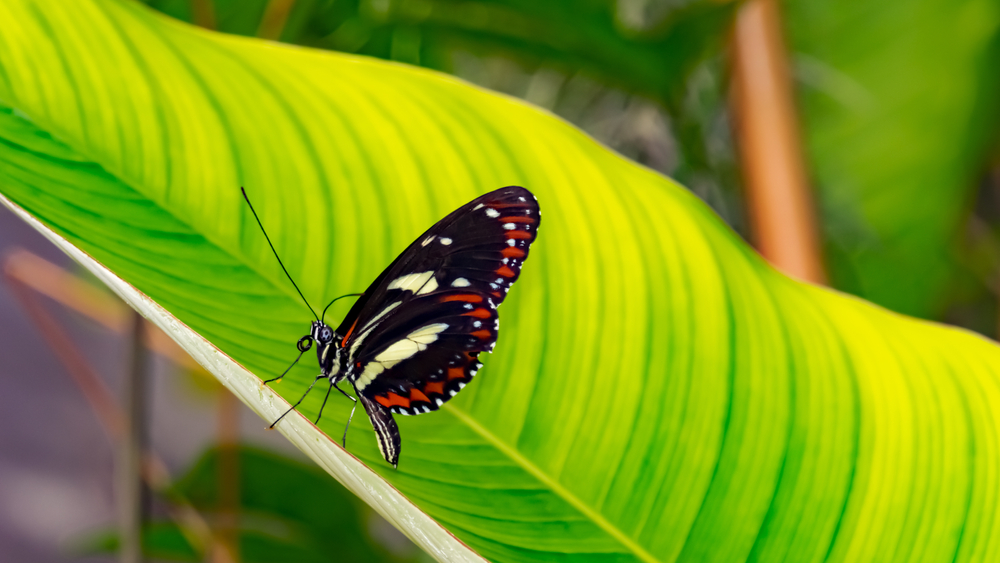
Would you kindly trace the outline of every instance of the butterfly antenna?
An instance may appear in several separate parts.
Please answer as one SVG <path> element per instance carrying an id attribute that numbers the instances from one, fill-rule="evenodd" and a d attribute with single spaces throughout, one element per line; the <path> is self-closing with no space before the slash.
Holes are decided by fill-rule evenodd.
<path id="1" fill-rule="evenodd" d="M 282 269 L 304 302 L 318 321 L 320 318 L 308 302 L 299 288 L 285 267 L 269 238 L 245 191 L 245 189 L 241 186 L 241 191 L 245 200 L 250 208 L 272 251 Z"/>
<path id="2" fill-rule="evenodd" d="M 353 297 L 359 297 L 364 295 L 364 293 L 356 293 L 354 294 L 347 294 L 336 298 L 331 301 L 323 310 L 321 316 L 321 323 L 325 318 L 325 314 L 329 307 L 335 302 L 343 298 L 355 296 Z"/>

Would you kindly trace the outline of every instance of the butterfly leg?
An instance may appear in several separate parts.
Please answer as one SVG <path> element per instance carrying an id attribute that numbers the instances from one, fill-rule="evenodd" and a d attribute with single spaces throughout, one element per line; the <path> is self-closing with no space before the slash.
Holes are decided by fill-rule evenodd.
<path id="1" fill-rule="evenodd" d="M 324 410 L 333 387 L 333 384 L 331 384 L 328 389 L 323 402 L 319 411 L 315 424 L 318 425 L 319 422 L 322 415 L 323 410 Z"/>
<path id="2" fill-rule="evenodd" d="M 334 383 L 333 382 L 332 387 L 336 387 L 339 392 L 354 402 L 354 405 L 350 414 L 349 419 L 345 427 L 344 433 L 342 439 L 342 445 L 346 450 L 346 438 L 347 432 L 356 409 L 357 403 L 357 399 L 351 396 Z"/>
<path id="3" fill-rule="evenodd" d="M 298 401 L 289 409 L 284 413 L 267 428 L 272 430 L 276 424 L 288 414 L 293 411 L 304 399 L 309 393 L 315 385 L 319 380 L 326 377 L 326 374 L 321 374 L 315 378 L 306 391 Z"/>
<path id="4" fill-rule="evenodd" d="M 280 382 L 283 378 L 299 360 L 302 356 L 305 350 L 300 350 L 299 354 L 293 363 L 280 375 L 274 378 L 263 381 L 261 385 L 266 387 L 269 383 L 276 382 Z"/>

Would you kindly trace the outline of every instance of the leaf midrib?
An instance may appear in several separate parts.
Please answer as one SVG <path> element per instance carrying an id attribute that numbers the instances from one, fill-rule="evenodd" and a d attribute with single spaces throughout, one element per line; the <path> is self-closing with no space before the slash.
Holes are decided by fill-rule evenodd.
<path id="1" fill-rule="evenodd" d="M 450 404 L 443 407 L 461 421 L 530 474 L 541 482 L 555 494 L 579 511 L 596 525 L 622 544 L 634 555 L 646 563 L 662 563 L 655 557 L 597 511 L 567 489 L 560 483 L 504 441 L 473 419 L 470 415 L 459 408 Z"/>

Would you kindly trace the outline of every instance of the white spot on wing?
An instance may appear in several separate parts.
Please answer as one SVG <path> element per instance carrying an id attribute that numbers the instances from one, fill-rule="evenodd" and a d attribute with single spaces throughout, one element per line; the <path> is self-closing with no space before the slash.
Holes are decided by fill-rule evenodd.
<path id="1" fill-rule="evenodd" d="M 390 283 L 387 289 L 400 289 L 415 292 L 424 286 L 433 276 L 433 271 L 425 271 L 427 272 L 409 274 L 401 276 Z"/>
<path id="2" fill-rule="evenodd" d="M 434 323 L 436 324 L 429 325 L 410 333 L 407 337 L 409 339 L 422 344 L 428 344 L 437 340 L 437 335 L 448 328 L 448 324 L 444 323 Z"/>
<path id="3" fill-rule="evenodd" d="M 374 359 L 378 362 L 398 362 L 409 358 L 427 346 L 408 339 L 403 339 L 395 342 L 382 352 Z"/>
<path id="4" fill-rule="evenodd" d="M 488 217 L 492 218 L 496 218 L 500 216 L 500 213 L 496 210 L 492 208 L 487 208 L 485 213 L 486 213 Z"/>
<path id="5" fill-rule="evenodd" d="M 423 286 L 419 290 L 416 294 L 420 295 L 432 292 L 438 288 L 438 283 L 435 277 L 431 276 Z"/>
<path id="6" fill-rule="evenodd" d="M 439 333 L 448 328 L 447 323 L 436 323 L 421 328 L 411 333 L 405 338 L 395 342 L 375 357 L 375 363 L 381 365 L 383 369 L 390 369 L 398 363 L 411 357 L 417 353 L 426 350 L 428 345 L 436 341 Z"/>
<path id="7" fill-rule="evenodd" d="M 374 317 L 366 323 L 362 329 L 363 330 L 373 326 L 376 322 L 386 315 L 395 308 L 401 304 L 401 302 L 396 302 L 391 304 L 386 307 Z"/>
<path id="8" fill-rule="evenodd" d="M 512 230 L 515 228 L 515 224 L 513 223 L 506 223 L 502 225 L 505 230 Z"/>
<path id="9" fill-rule="evenodd" d="M 349 360 L 353 362 L 355 355 L 365 339 L 374 329 L 374 325 L 373 327 L 360 334 L 351 346 L 349 354 Z"/>
<path id="10" fill-rule="evenodd" d="M 371 362 L 366 365 L 362 375 L 353 383 L 358 392 L 362 390 L 379 374 L 385 370 L 385 368 L 380 362 Z"/>
<path id="11" fill-rule="evenodd" d="M 445 237 L 439 238 L 439 242 L 443 245 L 449 245 L 453 242 L 451 238 Z"/>
<path id="12" fill-rule="evenodd" d="M 436 398 L 435 401 L 436 404 L 439 408 L 443 403 L 444 401 L 440 398 Z"/>
<path id="13" fill-rule="evenodd" d="M 485 206 L 481 203 L 475 207 L 474 206 L 473 211 L 477 210 Z"/>
<path id="14" fill-rule="evenodd" d="M 431 242 L 434 240 L 435 236 L 431 236 L 427 237 L 423 242 L 422 240 L 421 246 L 426 246 Z"/>
<path id="15" fill-rule="evenodd" d="M 456 278 L 451 284 L 452 287 L 467 287 L 471 284 L 470 283 L 467 279 L 463 278 Z"/>

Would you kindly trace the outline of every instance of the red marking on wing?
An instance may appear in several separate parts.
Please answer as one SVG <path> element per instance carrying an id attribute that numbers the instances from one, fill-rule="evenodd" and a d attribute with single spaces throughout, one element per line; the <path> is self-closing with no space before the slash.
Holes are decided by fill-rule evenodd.
<path id="1" fill-rule="evenodd" d="M 500 293 L 495 291 L 496 292 L 491 292 L 491 293 L 494 297 L 501 298 L 501 294 Z"/>
<path id="2" fill-rule="evenodd" d="M 421 401 L 431 403 L 430 399 L 422 392 L 416 388 L 412 388 L 410 392 L 410 401 Z"/>
<path id="3" fill-rule="evenodd" d="M 344 344 L 350 337 L 357 324 L 358 319 L 356 319 L 342 341 L 341 342 L 341 346 L 342 348 Z"/>
<path id="4" fill-rule="evenodd" d="M 425 393 L 436 393 L 434 394 L 444 395 L 444 381 L 436 381 L 434 382 L 429 382 L 425 385 L 424 390 Z"/>
<path id="5" fill-rule="evenodd" d="M 478 318 L 483 319 L 489 318 L 491 316 L 490 312 L 486 309 L 482 308 L 479 308 L 464 314 L 461 316 L 470 316 Z"/>
<path id="6" fill-rule="evenodd" d="M 473 303 L 480 303 L 484 300 L 481 296 L 473 294 L 457 294 L 453 295 L 447 295 L 441 298 L 441 302 L 459 301 Z"/>
<path id="7" fill-rule="evenodd" d="M 511 216 L 509 217 L 501 217 L 497 220 L 503 223 L 521 223 L 532 224 L 536 222 L 535 218 L 524 216 Z"/>
<path id="8" fill-rule="evenodd" d="M 524 250 L 514 247 L 507 247 L 502 251 L 502 255 L 507 258 L 523 258 L 526 254 Z"/>
<path id="9" fill-rule="evenodd" d="M 499 275 L 506 277 L 513 277 L 516 273 L 507 266 L 508 265 L 504 265 L 494 271 Z"/>
<path id="10" fill-rule="evenodd" d="M 506 231 L 506 239 L 529 239 L 533 237 L 529 232 L 521 231 L 514 230 L 512 231 Z"/>
<path id="11" fill-rule="evenodd" d="M 465 372 L 464 367 L 452 367 L 454 368 L 449 368 L 448 373 L 448 380 L 463 378 L 465 377 Z"/>
<path id="12" fill-rule="evenodd" d="M 389 392 L 387 397 L 376 395 L 375 400 L 387 408 L 394 406 L 401 406 L 405 408 L 410 408 L 410 399 L 399 395 L 393 392 Z"/>
<path id="13" fill-rule="evenodd" d="M 489 330 L 484 329 L 475 332 L 469 333 L 473 336 L 483 339 L 490 338 L 491 334 Z"/>

